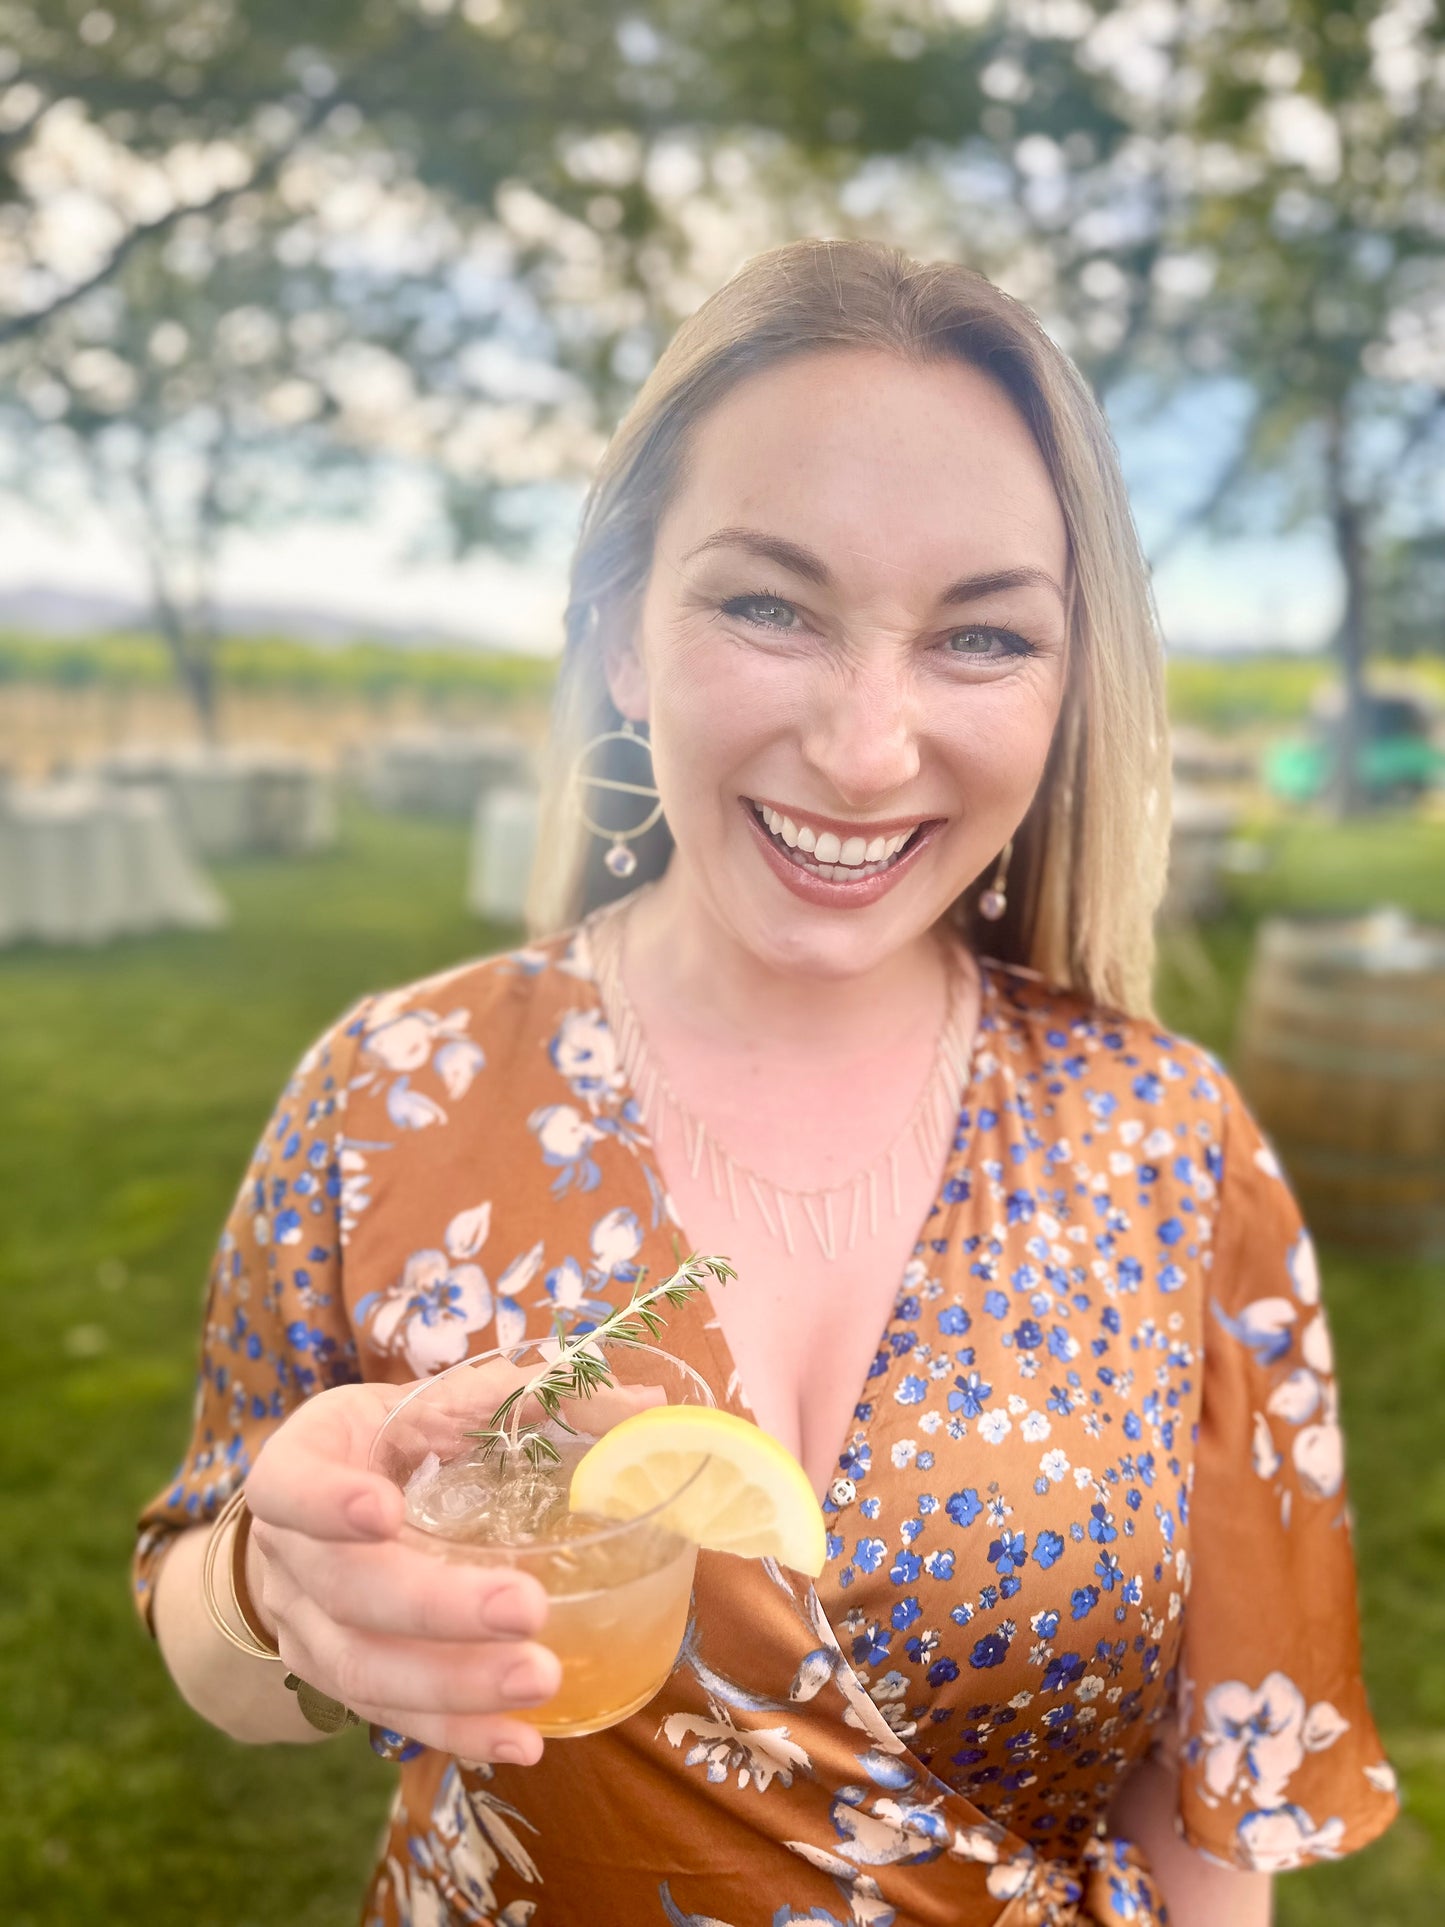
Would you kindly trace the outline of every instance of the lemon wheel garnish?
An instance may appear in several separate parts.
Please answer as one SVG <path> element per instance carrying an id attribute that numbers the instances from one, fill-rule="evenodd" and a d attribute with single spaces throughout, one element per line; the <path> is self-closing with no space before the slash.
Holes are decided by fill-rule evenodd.
<path id="1" fill-rule="evenodd" d="M 700 1406 L 654 1406 L 621 1421 L 597 1441 L 574 1468 L 570 1489 L 571 1509 L 624 1520 L 651 1511 L 677 1492 L 677 1498 L 659 1515 L 660 1521 L 701 1547 L 748 1557 L 771 1557 L 794 1570 L 816 1577 L 822 1570 L 826 1552 L 823 1516 L 804 1469 L 783 1446 L 758 1426 L 735 1414 Z M 679 1491 L 700 1465 L 701 1472 Z"/>

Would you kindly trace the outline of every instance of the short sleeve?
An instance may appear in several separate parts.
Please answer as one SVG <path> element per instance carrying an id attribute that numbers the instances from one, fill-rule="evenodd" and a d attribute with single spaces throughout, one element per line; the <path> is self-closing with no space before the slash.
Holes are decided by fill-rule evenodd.
<path id="1" fill-rule="evenodd" d="M 263 1131 L 217 1245 L 209 1271 L 191 1437 L 178 1471 L 141 1513 L 132 1570 L 136 1607 L 150 1631 L 154 1581 L 164 1553 L 181 1530 L 210 1519 L 244 1478 L 265 1440 L 304 1399 L 320 1390 L 359 1378 L 356 1345 L 342 1291 L 343 1183 L 341 1134 L 347 1093 L 367 1003 L 366 999 L 321 1037 L 299 1062 Z"/>
<path id="2" fill-rule="evenodd" d="M 1214 1252 L 1205 1287 L 1202 1407 L 1190 1504 L 1191 1576 L 1185 1611 L 1180 1687 L 1179 1828 L 1192 1845 L 1229 1864 L 1258 1871 L 1281 1871 L 1354 1852 L 1383 1832 L 1398 1811 L 1395 1776 L 1384 1755 L 1362 1682 L 1355 1566 L 1332 1351 L 1313 1248 L 1278 1163 L 1227 1080 Z"/>

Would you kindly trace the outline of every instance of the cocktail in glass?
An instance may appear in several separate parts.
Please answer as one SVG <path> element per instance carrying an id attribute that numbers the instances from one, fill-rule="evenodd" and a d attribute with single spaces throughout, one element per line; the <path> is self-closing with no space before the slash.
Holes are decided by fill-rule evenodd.
<path id="1" fill-rule="evenodd" d="M 562 1662 L 561 1686 L 552 1700 L 517 1713 L 547 1736 L 582 1735 L 616 1724 L 653 1698 L 675 1662 L 686 1629 L 697 1547 L 666 1524 L 668 1510 L 702 1472 L 706 1461 L 638 1516 L 621 1521 L 569 1510 L 567 1495 L 573 1468 L 593 1442 L 622 1419 L 653 1404 L 715 1404 L 710 1388 L 692 1368 L 653 1346 L 594 1341 L 614 1381 L 586 1397 L 564 1398 L 560 1411 L 573 1434 L 550 1422 L 532 1397 L 522 1400 L 513 1418 L 520 1431 L 539 1428 L 561 1458 L 535 1465 L 518 1446 L 481 1439 L 502 1399 L 535 1378 L 558 1354 L 557 1340 L 542 1340 L 469 1358 L 422 1383 L 391 1411 L 372 1445 L 370 1467 L 400 1486 L 408 1505 L 402 1540 L 448 1561 L 506 1566 L 533 1574 L 549 1596 L 549 1613 L 539 1638 Z"/>

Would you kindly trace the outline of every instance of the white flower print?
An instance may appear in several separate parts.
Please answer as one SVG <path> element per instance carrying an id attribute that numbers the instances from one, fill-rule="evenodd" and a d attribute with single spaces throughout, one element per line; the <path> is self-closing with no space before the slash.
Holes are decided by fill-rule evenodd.
<path id="1" fill-rule="evenodd" d="M 528 1126 L 536 1135 L 544 1162 L 559 1171 L 552 1188 L 554 1196 L 562 1196 L 570 1189 L 595 1190 L 600 1182 L 600 1171 L 590 1153 L 606 1134 L 570 1104 L 542 1106 L 528 1117 Z"/>
<path id="2" fill-rule="evenodd" d="M 573 1095 L 595 1113 L 600 1103 L 619 1096 L 624 1086 L 613 1036 L 600 1010 L 573 1010 L 565 1014 L 548 1048 L 554 1066 L 569 1085 Z"/>
<path id="3" fill-rule="evenodd" d="M 1037 1442 L 1047 1438 L 1051 1431 L 1051 1422 L 1043 1412 L 1035 1410 L 1027 1413 L 1020 1425 L 1021 1437 L 1030 1442 Z"/>
<path id="4" fill-rule="evenodd" d="M 1326 1321 L 1322 1315 L 1317 1315 L 1306 1328 L 1301 1339 L 1301 1352 L 1307 1364 L 1318 1373 L 1325 1376 L 1332 1376 L 1334 1367 L 1332 1343 Z"/>
<path id="5" fill-rule="evenodd" d="M 483 1328 L 493 1315 L 493 1298 L 486 1276 L 478 1265 L 452 1265 L 445 1251 L 421 1250 L 407 1258 L 399 1285 L 380 1295 L 370 1317 L 369 1338 L 381 1353 L 403 1356 L 416 1377 L 431 1374 L 459 1361 L 468 1352 L 470 1333 Z M 357 1311 L 365 1319 L 364 1299 Z"/>
<path id="6" fill-rule="evenodd" d="M 741 1729 L 716 1702 L 709 1701 L 712 1718 L 704 1718 L 692 1713 L 677 1713 L 664 1720 L 661 1731 L 672 1746 L 679 1747 L 690 1735 L 697 1738 L 684 1757 L 687 1766 L 705 1764 L 708 1782 L 721 1783 L 735 1770 L 739 1788 L 753 1787 L 765 1793 L 775 1777 L 782 1787 L 791 1787 L 795 1769 L 809 1770 L 811 1763 L 805 1749 L 789 1738 L 787 1726 Z"/>
<path id="7" fill-rule="evenodd" d="M 475 1256 L 485 1242 L 490 1229 L 492 1206 L 488 1199 L 471 1210 L 456 1215 L 448 1225 L 444 1240 L 448 1253 L 458 1259 L 469 1259 Z"/>
<path id="8" fill-rule="evenodd" d="M 1338 1424 L 1332 1421 L 1305 1426 L 1296 1434 L 1291 1451 L 1291 1457 L 1305 1493 L 1311 1498 L 1320 1499 L 1332 1497 L 1341 1490 L 1344 1476 L 1344 1452 L 1342 1432 Z"/>
<path id="9" fill-rule="evenodd" d="M 485 1062 L 484 1054 L 479 1046 L 466 1037 L 444 1042 L 435 1054 L 434 1065 L 450 1096 L 455 1099 L 463 1097 Z"/>
<path id="10" fill-rule="evenodd" d="M 432 1096 L 411 1087 L 412 1074 L 431 1066 L 436 1072 L 447 1095 L 456 1100 L 465 1095 L 485 1061 L 484 1051 L 468 1034 L 471 1014 L 462 1007 L 441 1015 L 429 1008 L 408 1008 L 408 998 L 415 994 L 415 985 L 411 991 L 394 992 L 375 999 L 368 1010 L 353 1088 L 362 1091 L 379 1087 L 387 1078 L 386 1106 L 389 1119 L 398 1129 L 420 1129 L 446 1121 L 447 1112 Z"/>
<path id="11" fill-rule="evenodd" d="M 1297 1368 L 1273 1390 L 1267 1402 L 1267 1411 L 1298 1426 L 1313 1417 L 1320 1403 L 1321 1389 L 1319 1381 L 1315 1374 L 1306 1368 Z"/>
<path id="12" fill-rule="evenodd" d="M 444 1249 L 422 1249 L 408 1256 L 397 1284 L 359 1299 L 356 1309 L 358 1325 L 382 1355 L 403 1357 L 415 1375 L 425 1376 L 463 1359 L 471 1347 L 471 1338 L 495 1317 L 498 1344 L 515 1343 L 523 1334 L 525 1320 L 512 1294 L 522 1291 L 542 1260 L 541 1243 L 512 1261 L 498 1282 L 495 1294 L 484 1270 L 473 1261 L 491 1230 L 491 1202 L 486 1200 L 453 1216 L 444 1233 Z"/>
<path id="13" fill-rule="evenodd" d="M 446 1114 L 441 1105 L 423 1093 L 410 1089 L 408 1077 L 402 1076 L 395 1080 L 387 1095 L 387 1111 L 390 1119 L 399 1129 L 421 1129 L 446 1120 Z"/>
<path id="14" fill-rule="evenodd" d="M 591 1242 L 593 1261 L 602 1279 L 628 1274 L 635 1264 L 643 1242 L 643 1231 L 635 1213 L 627 1207 L 618 1207 L 609 1212 L 592 1227 Z"/>
<path id="15" fill-rule="evenodd" d="M 1337 1857 L 1344 1830 L 1344 1820 L 1335 1816 L 1318 1827 L 1302 1808 L 1291 1805 L 1245 1815 L 1238 1824 L 1237 1835 L 1243 1856 L 1254 1871 L 1273 1873 L 1288 1871 L 1307 1862 Z"/>
<path id="16" fill-rule="evenodd" d="M 1287 1266 L 1296 1296 L 1302 1303 L 1313 1306 L 1320 1301 L 1320 1280 L 1317 1260 L 1312 1240 L 1307 1231 L 1300 1231 L 1287 1256 Z"/>
<path id="17" fill-rule="evenodd" d="M 1052 1483 L 1059 1483 L 1066 1477 L 1070 1469 L 1070 1462 L 1062 1449 L 1055 1448 L 1043 1455 L 1040 1461 L 1040 1472 Z"/>
<path id="18" fill-rule="evenodd" d="M 1323 1700 L 1310 1709 L 1295 1683 L 1281 1672 L 1271 1672 L 1256 1689 L 1239 1680 L 1220 1683 L 1205 1695 L 1203 1711 L 1204 1788 L 1215 1800 L 1245 1799 L 1257 1810 L 1283 1806 L 1289 1781 L 1307 1751 L 1318 1751 L 1331 1745 L 1346 1728 L 1346 1722 L 1331 1704 Z"/>
<path id="19" fill-rule="evenodd" d="M 998 1411 L 988 1411 L 978 1421 L 978 1433 L 989 1444 L 998 1444 L 1012 1429 L 1012 1422 L 1005 1412 Z"/>
<path id="20" fill-rule="evenodd" d="M 1272 1479 L 1282 1463 L 1281 1457 L 1275 1446 L 1273 1435 L 1268 1419 L 1264 1412 L 1256 1412 L 1254 1416 L 1252 1438 L 1252 1465 L 1258 1477 L 1267 1480 Z"/>
<path id="21" fill-rule="evenodd" d="M 410 1072 L 430 1062 L 438 1021 L 435 1012 L 423 1010 L 406 1012 L 367 1026 L 362 1046 L 363 1052 L 379 1061 L 386 1069 L 396 1072 Z"/>
<path id="22" fill-rule="evenodd" d="M 343 1244 L 370 1203 L 370 1175 L 365 1157 L 359 1149 L 342 1143 L 337 1160 L 341 1184 L 339 1207 L 339 1221 Z"/>

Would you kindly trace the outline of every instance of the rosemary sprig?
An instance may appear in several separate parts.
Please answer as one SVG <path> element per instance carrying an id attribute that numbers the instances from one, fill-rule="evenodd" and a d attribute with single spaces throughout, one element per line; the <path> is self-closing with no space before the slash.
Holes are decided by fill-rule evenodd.
<path id="1" fill-rule="evenodd" d="M 661 1334 L 664 1322 L 659 1305 L 679 1306 L 704 1287 L 710 1277 L 721 1284 L 736 1276 L 735 1268 L 724 1257 L 693 1255 L 681 1263 L 677 1271 L 657 1286 L 644 1290 L 646 1268 L 640 1270 L 630 1301 L 569 1344 L 564 1338 L 565 1320 L 559 1310 L 553 1332 L 563 1346 L 556 1359 L 507 1396 L 495 1410 L 487 1427 L 464 1435 L 480 1441 L 482 1458 L 489 1459 L 501 1444 L 522 1452 L 533 1467 L 561 1461 L 555 1444 L 536 1426 L 520 1428 L 519 1417 L 529 1400 L 534 1400 L 547 1421 L 569 1434 L 577 1430 L 561 1415 L 564 1400 L 587 1397 L 614 1383 L 607 1360 L 589 1347 L 597 1340 L 626 1346 L 643 1344 Z"/>

